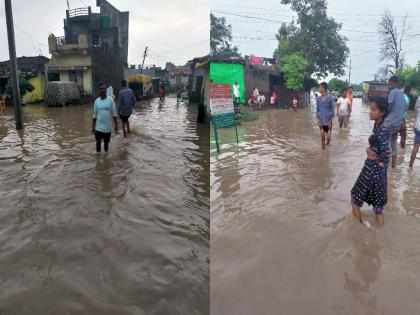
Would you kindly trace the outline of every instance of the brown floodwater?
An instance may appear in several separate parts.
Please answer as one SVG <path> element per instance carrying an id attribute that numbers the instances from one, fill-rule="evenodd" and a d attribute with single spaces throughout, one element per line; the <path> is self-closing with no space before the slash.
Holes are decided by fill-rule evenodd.
<path id="1" fill-rule="evenodd" d="M 321 152 L 320 137 L 312 109 L 303 109 L 296 112 L 276 109 L 260 111 L 260 119 L 238 126 L 241 139 L 237 149 L 233 143 L 234 129 L 219 130 L 220 138 L 225 139 L 221 154 L 212 153 L 210 166 L 211 206 L 211 283 L 210 287 L 211 313 L 215 315 L 280 314 L 419 314 L 420 306 L 420 194 L 420 156 L 411 171 L 408 166 L 413 140 L 414 112 L 409 113 L 407 148 L 401 151 L 396 170 L 389 170 L 389 201 L 385 210 L 385 228 L 375 226 L 372 209 L 366 206 L 362 209 L 365 217 L 371 224 L 371 229 L 354 221 L 351 216 L 350 191 L 362 168 L 366 155 L 367 141 L 373 125 L 369 120 L 369 107 L 356 98 L 349 131 L 338 130 L 336 117 L 332 141 L 325 152 Z"/>
<path id="2" fill-rule="evenodd" d="M 127 139 L 113 133 L 109 152 L 97 154 L 91 130 L 91 105 L 50 108 L 41 104 L 23 107 L 24 131 L 15 132 L 12 108 L 8 108 L 0 125 L 0 313 L 9 315 L 82 314 L 209 314 L 209 126 L 196 124 L 196 105 L 176 104 L 176 99 L 168 97 L 162 107 L 157 104 L 137 104 L 131 120 L 133 134 Z"/>

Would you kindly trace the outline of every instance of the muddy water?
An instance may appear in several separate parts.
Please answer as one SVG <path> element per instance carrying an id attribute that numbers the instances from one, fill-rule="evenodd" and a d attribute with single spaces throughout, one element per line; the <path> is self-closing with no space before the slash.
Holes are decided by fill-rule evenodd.
<path id="1" fill-rule="evenodd" d="M 221 154 L 211 156 L 211 313 L 216 315 L 257 314 L 418 314 L 420 307 L 420 248 L 418 244 L 420 237 L 420 158 L 412 171 L 408 167 L 413 140 L 414 113 L 410 112 L 407 146 L 401 153 L 396 170 L 389 170 L 389 201 L 385 211 L 385 227 L 381 229 L 375 226 L 371 207 L 363 207 L 365 217 L 373 226 L 369 229 L 353 221 L 351 217 L 350 191 L 364 163 L 367 142 L 372 126 L 368 114 L 368 107 L 358 99 L 355 103 L 349 131 L 338 131 L 336 119 L 331 143 L 323 153 L 320 149 L 320 135 L 314 119 L 313 109 L 304 109 L 297 113 L 287 110 L 267 110 L 262 112 L 259 120 L 247 123 L 238 128 L 242 138 L 237 150 L 225 144 Z M 233 139 L 234 130 L 221 130 L 220 137 L 226 139 Z"/>
<path id="2" fill-rule="evenodd" d="M 91 128 L 91 105 L 60 108 L 51 108 L 41 105 L 26 106 L 23 111 L 26 128 L 22 133 L 13 129 L 13 112 L 9 109 L 0 125 L 0 314 L 209 314 L 209 308 L 209 186 L 208 127 L 197 125 L 195 106 L 176 105 L 176 99 L 168 98 L 163 106 L 156 104 L 138 104 L 131 121 L 133 133 L 129 139 L 123 139 L 122 134 L 112 136 L 109 153 L 96 154 Z"/>

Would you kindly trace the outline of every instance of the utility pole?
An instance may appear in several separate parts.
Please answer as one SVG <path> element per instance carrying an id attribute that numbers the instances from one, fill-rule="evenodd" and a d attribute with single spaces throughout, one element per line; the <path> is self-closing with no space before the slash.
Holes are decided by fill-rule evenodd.
<path id="1" fill-rule="evenodd" d="M 13 96 L 13 100 L 15 111 L 16 129 L 22 129 L 21 112 L 21 101 L 20 96 L 18 74 L 17 67 L 16 52 L 14 31 L 12 9 L 11 0 L 5 0 L 5 11 L 7 28 L 10 63 L 10 70 L 12 82 Z"/>
<path id="2" fill-rule="evenodd" d="M 348 87 L 350 87 L 351 83 L 350 79 L 351 81 L 351 59 L 350 57 L 349 70 L 349 74 L 348 83 Z"/>
<path id="3" fill-rule="evenodd" d="M 144 65 L 145 59 L 147 55 L 148 47 L 146 46 L 143 56 L 143 60 L 142 62 L 141 69 L 140 73 L 142 73 Z"/>

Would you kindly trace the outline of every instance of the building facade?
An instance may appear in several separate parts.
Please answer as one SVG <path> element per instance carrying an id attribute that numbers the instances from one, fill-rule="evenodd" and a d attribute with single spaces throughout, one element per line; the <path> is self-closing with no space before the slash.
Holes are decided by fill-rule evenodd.
<path id="1" fill-rule="evenodd" d="M 51 60 L 46 67 L 48 81 L 75 81 L 82 95 L 94 95 L 99 81 L 109 81 L 114 89 L 114 93 L 118 93 L 121 80 L 127 79 L 128 73 L 127 69 L 129 12 L 121 12 L 114 7 L 106 0 L 97 0 L 96 4 L 100 9 L 99 13 L 93 13 L 91 7 L 66 10 L 66 17 L 64 21 L 64 36 L 60 37 L 50 34 L 48 41 Z"/>

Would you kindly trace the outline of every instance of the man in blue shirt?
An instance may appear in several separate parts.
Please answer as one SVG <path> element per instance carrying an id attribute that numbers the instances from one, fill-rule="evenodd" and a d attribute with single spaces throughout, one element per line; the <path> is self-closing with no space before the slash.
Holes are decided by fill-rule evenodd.
<path id="1" fill-rule="evenodd" d="M 332 121 L 334 116 L 334 112 L 335 106 L 334 97 L 328 94 L 327 86 L 327 82 L 322 82 L 319 87 L 320 95 L 316 100 L 316 116 L 321 133 L 321 139 L 322 149 L 325 150 L 325 138 L 327 141 L 327 145 L 330 143 L 331 139 L 332 125 Z"/>
<path id="2" fill-rule="evenodd" d="M 124 137 L 127 137 L 127 133 L 130 134 L 129 119 L 130 116 L 132 112 L 132 109 L 135 104 L 136 100 L 135 96 L 133 92 L 130 88 L 127 87 L 127 82 L 128 81 L 124 80 L 121 82 L 122 88 L 119 93 L 118 100 L 118 105 L 119 103 L 118 109 L 119 115 L 122 121 L 122 126 Z"/>
<path id="3" fill-rule="evenodd" d="M 403 93 L 396 87 L 399 81 L 398 76 L 392 76 L 388 81 L 388 87 L 389 93 L 388 95 L 389 111 L 384 121 L 384 126 L 390 130 L 391 138 L 392 168 L 396 168 L 397 152 L 398 148 L 397 147 L 398 134 L 401 128 L 404 116 L 405 108 L 406 105 Z M 376 155 L 372 149 L 368 148 L 368 159 L 375 159 Z"/>
<path id="4" fill-rule="evenodd" d="M 106 95 L 107 89 L 105 84 L 102 81 L 99 85 L 99 96 L 94 103 L 92 132 L 95 136 L 96 142 L 96 151 L 101 153 L 101 146 L 102 138 L 104 141 L 104 149 L 106 153 L 108 150 L 108 145 L 110 141 L 112 129 L 112 121 L 114 119 L 115 133 L 118 133 L 117 115 L 116 112 L 115 104 L 112 98 Z"/>

